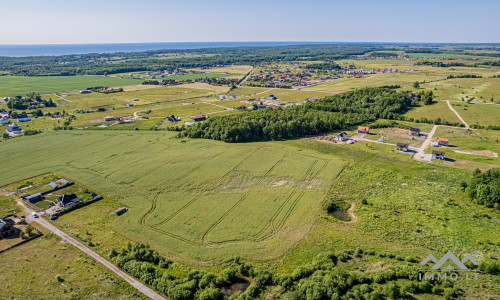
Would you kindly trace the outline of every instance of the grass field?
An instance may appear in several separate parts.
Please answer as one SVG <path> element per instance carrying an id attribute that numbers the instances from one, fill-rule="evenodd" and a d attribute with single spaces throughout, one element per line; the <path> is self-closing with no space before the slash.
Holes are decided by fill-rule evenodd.
<path id="1" fill-rule="evenodd" d="M 473 104 L 450 102 L 452 106 L 459 114 L 470 126 L 474 124 L 478 124 L 484 126 L 500 126 L 500 105 Z"/>
<path id="2" fill-rule="evenodd" d="M 464 99 L 465 101 L 471 98 L 475 98 L 474 102 L 485 102 L 489 103 L 493 102 L 500 103 L 500 78 L 455 78 L 457 79 L 452 79 L 428 83 L 421 85 L 421 87 L 433 91 L 435 98 L 447 100 L 460 100 Z M 472 74 L 472 72 L 468 72 L 468 74 Z M 492 97 L 494 101 L 491 101 Z"/>
<path id="3" fill-rule="evenodd" d="M 31 241 L 6 252 L 0 255 L 0 262 L 3 272 L 10 274 L 2 277 L 2 290 L 8 293 L 8 299 L 48 299 L 52 298 L 71 299 L 145 299 L 143 295 L 139 293 L 120 278 L 88 256 L 84 255 L 77 249 L 67 244 L 61 242 L 59 238 L 51 234 Z M 57 274 L 62 278 L 59 282 L 56 278 Z"/>
<path id="4" fill-rule="evenodd" d="M 431 105 L 422 105 L 414 107 L 405 114 L 406 116 L 411 118 L 418 119 L 425 118 L 433 120 L 439 118 L 442 120 L 445 120 L 449 122 L 460 122 L 460 121 L 454 112 L 450 110 L 446 102 L 442 101 L 435 101 L 435 103 Z"/>
<path id="5" fill-rule="evenodd" d="M 177 260 L 197 264 L 201 262 L 219 262 L 235 256 L 243 256 L 256 260 L 270 259 L 283 254 L 307 233 L 315 221 L 330 185 L 346 164 L 340 160 L 276 144 L 256 144 L 234 145 L 211 141 L 189 141 L 185 144 L 169 138 L 174 134 L 149 132 L 65 132 L 45 134 L 29 138 L 20 138 L 2 143 L 2 153 L 9 153 L 14 149 L 25 149 L 26 152 L 17 151 L 19 159 L 12 157 L 2 168 L 9 175 L 2 178 L 1 184 L 51 171 L 83 184 L 130 207 L 130 212 L 113 222 L 114 229 L 132 240 L 146 242 Z M 31 159 L 26 155 L 34 150 L 35 146 L 40 155 Z M 59 147 L 59 155 L 54 156 L 49 149 Z"/>
<path id="6" fill-rule="evenodd" d="M 136 84 L 141 81 L 130 79 L 99 76 L 53 76 L 33 77 L 11 76 L 0 76 L 0 96 L 3 97 L 21 95 L 26 95 L 27 93 L 36 92 L 42 94 L 79 90 L 94 86 L 102 86 L 117 87 Z"/>

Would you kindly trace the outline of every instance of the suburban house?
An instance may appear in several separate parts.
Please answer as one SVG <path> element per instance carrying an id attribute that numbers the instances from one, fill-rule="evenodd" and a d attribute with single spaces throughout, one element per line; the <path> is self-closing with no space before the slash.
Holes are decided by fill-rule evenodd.
<path id="1" fill-rule="evenodd" d="M 368 134 L 369 132 L 369 127 L 367 127 L 359 126 L 357 132 L 361 134 Z"/>
<path id="2" fill-rule="evenodd" d="M 268 100 L 275 100 L 278 98 L 276 97 L 275 96 L 271 94 L 271 95 L 268 96 Z"/>
<path id="3" fill-rule="evenodd" d="M 16 229 L 13 225 L 6 222 L 5 219 L 0 218 L 0 237 L 3 238 L 15 233 Z"/>
<path id="4" fill-rule="evenodd" d="M 113 116 L 105 116 L 104 119 L 104 121 L 114 121 L 116 118 Z"/>
<path id="5" fill-rule="evenodd" d="M 6 118 L 6 119 L 10 118 L 10 114 L 7 112 L 0 112 L 0 118 Z"/>
<path id="6" fill-rule="evenodd" d="M 446 160 L 445 159 L 445 152 L 441 151 L 433 150 L 432 153 L 432 159 Z"/>
<path id="7" fill-rule="evenodd" d="M 236 98 L 236 95 L 232 94 L 229 94 L 228 97 L 233 99 Z"/>
<path id="8" fill-rule="evenodd" d="M 219 95 L 219 99 L 222 100 L 226 99 L 227 98 L 223 95 Z"/>
<path id="9" fill-rule="evenodd" d="M 397 143 L 397 151 L 407 152 L 409 148 L 409 144 L 403 143 Z"/>
<path id="10" fill-rule="evenodd" d="M 17 124 L 14 124 L 7 126 L 6 129 L 7 132 L 22 132 L 22 131 L 18 125 Z"/>
<path id="11" fill-rule="evenodd" d="M 170 115 L 172 116 L 168 116 L 167 119 L 168 121 L 173 122 L 179 121 L 179 118 L 174 115 Z"/>
<path id="12" fill-rule="evenodd" d="M 9 124 L 9 120 L 6 118 L 0 118 L 0 124 Z"/>
<path id="13" fill-rule="evenodd" d="M 415 136 L 419 136 L 420 134 L 420 129 L 416 128 L 410 128 L 409 133 L 410 135 Z"/>
<path id="14" fill-rule="evenodd" d="M 199 115 L 195 116 L 192 116 L 191 119 L 196 122 L 203 121 L 207 119 L 207 117 L 203 115 Z"/>
<path id="15" fill-rule="evenodd" d="M 19 114 L 17 117 L 17 121 L 20 122 L 26 122 L 31 121 L 28 116 L 27 114 L 23 113 L 24 114 Z"/>
<path id="16" fill-rule="evenodd" d="M 449 144 L 449 140 L 444 138 L 438 138 L 438 145 L 441 146 L 448 146 Z"/>
<path id="17" fill-rule="evenodd" d="M 40 201 L 44 199 L 41 193 L 35 193 L 37 194 L 29 195 L 25 196 L 24 199 L 29 202 L 32 203 L 34 203 Z"/>
<path id="18" fill-rule="evenodd" d="M 118 216 L 126 212 L 127 210 L 127 208 L 121 208 L 117 210 L 114 212 L 117 216 Z"/>
<path id="19" fill-rule="evenodd" d="M 68 195 L 69 194 L 64 194 L 57 198 L 57 202 L 59 206 L 65 208 L 69 207 L 73 205 L 79 201 L 78 197 L 74 194 Z"/>
<path id="20" fill-rule="evenodd" d="M 341 132 L 343 133 L 338 134 L 335 139 L 338 141 L 344 141 L 348 139 L 348 136 L 346 132 Z"/>

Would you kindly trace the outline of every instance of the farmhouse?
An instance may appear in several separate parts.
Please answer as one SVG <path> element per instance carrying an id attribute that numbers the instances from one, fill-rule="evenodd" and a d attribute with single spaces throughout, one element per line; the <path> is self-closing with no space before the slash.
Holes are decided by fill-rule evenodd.
<path id="1" fill-rule="evenodd" d="M 116 118 L 113 116 L 105 116 L 104 119 L 104 121 L 114 121 Z"/>
<path id="2" fill-rule="evenodd" d="M 0 124 L 9 124 L 9 120 L 6 118 L 0 118 Z"/>
<path id="3" fill-rule="evenodd" d="M 223 95 L 219 95 L 219 99 L 222 100 L 226 99 L 227 98 Z"/>
<path id="4" fill-rule="evenodd" d="M 432 153 L 432 159 L 446 160 L 445 159 L 445 152 L 441 151 L 433 150 Z"/>
<path id="5" fill-rule="evenodd" d="M 5 219 L 0 218 L 0 237 L 3 238 L 15 233 L 16 229 L 12 224 L 7 223 Z"/>
<path id="6" fill-rule="evenodd" d="M 403 143 L 397 143 L 397 151 L 407 152 L 409 147 L 409 144 Z"/>
<path id="7" fill-rule="evenodd" d="M 0 118 L 6 118 L 6 119 L 10 118 L 10 114 L 7 112 L 0 112 Z"/>
<path id="8" fill-rule="evenodd" d="M 203 115 L 199 115 L 195 116 L 192 116 L 191 119 L 196 122 L 203 121 L 207 119 L 207 117 Z"/>
<path id="9" fill-rule="evenodd" d="M 369 127 L 367 127 L 359 126 L 357 132 L 361 134 L 368 134 L 369 132 Z"/>
<path id="10" fill-rule="evenodd" d="M 346 132 L 341 132 L 343 133 L 338 134 L 335 139 L 338 141 L 344 141 L 348 139 L 348 136 Z"/>
<path id="11" fill-rule="evenodd" d="M 441 146 L 448 146 L 449 144 L 449 140 L 444 138 L 439 138 L 438 141 L 438 145 Z"/>
<path id="12" fill-rule="evenodd" d="M 22 131 L 18 125 L 17 124 L 14 124 L 7 126 L 6 129 L 7 132 L 22 132 Z"/>
<path id="13" fill-rule="evenodd" d="M 28 116 L 27 114 L 23 113 L 21 114 L 19 114 L 17 118 L 17 121 L 20 122 L 26 122 L 31 121 Z"/>
<path id="14" fill-rule="evenodd" d="M 57 204 L 61 207 L 65 208 L 69 207 L 73 205 L 79 201 L 78 197 L 74 194 L 68 195 L 69 194 L 64 194 L 57 198 Z"/>
<path id="15" fill-rule="evenodd" d="M 114 212 L 117 216 L 118 216 L 126 212 L 127 210 L 127 208 L 121 208 L 117 210 Z"/>
<path id="16" fill-rule="evenodd" d="M 420 129 L 416 128 L 410 128 L 409 133 L 410 135 L 415 136 L 419 136 L 420 134 Z"/>
<path id="17" fill-rule="evenodd" d="M 233 99 L 237 97 L 233 94 L 229 94 L 228 97 Z"/>

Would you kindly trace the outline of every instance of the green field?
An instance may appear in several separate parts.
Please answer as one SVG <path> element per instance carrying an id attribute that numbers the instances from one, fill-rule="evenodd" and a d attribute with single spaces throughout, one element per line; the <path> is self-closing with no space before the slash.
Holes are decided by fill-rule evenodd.
<path id="1" fill-rule="evenodd" d="M 52 76 L 32 77 L 10 76 L 0 76 L 0 96 L 4 97 L 20 95 L 25 95 L 32 92 L 36 92 L 42 94 L 79 90 L 95 86 L 101 86 L 116 87 L 139 84 L 143 81 L 121 78 L 98 76 Z"/>
<path id="2" fill-rule="evenodd" d="M 29 138 L 22 138 L 2 143 L 1 153 L 10 153 L 17 148 L 18 159 L 12 156 L 8 164 L 1 167 L 8 175 L 2 178 L 1 185 L 17 180 L 50 171 L 81 183 L 97 192 L 118 200 L 130 208 L 130 212 L 120 218 L 113 224 L 114 230 L 133 240 L 148 243 L 177 260 L 197 264 L 201 262 L 219 262 L 235 256 L 245 256 L 250 259 L 258 260 L 274 258 L 284 253 L 306 234 L 314 223 L 333 179 L 340 173 L 345 163 L 338 159 L 276 144 L 256 144 L 235 145 L 203 140 L 184 143 L 171 139 L 172 133 L 100 132 L 65 132 L 45 134 Z M 36 148 L 39 155 L 30 159 L 28 154 Z M 51 149 L 59 148 L 59 155 L 53 156 Z"/>
<path id="3" fill-rule="evenodd" d="M 0 255 L 0 262 L 3 271 L 10 275 L 2 277 L 2 289 L 4 293 L 8 291 L 8 295 L 2 294 L 7 299 L 53 299 L 54 297 L 64 299 L 145 299 L 143 295 L 138 292 L 123 280 L 88 256 L 84 255 L 80 250 L 63 242 L 56 236 L 51 234 L 34 240 L 10 250 Z M 62 278 L 59 282 L 56 278 L 57 274 Z"/>
<path id="4" fill-rule="evenodd" d="M 450 102 L 452 106 L 467 123 L 471 126 L 477 124 L 484 126 L 500 126 L 500 105 L 473 104 L 462 103 L 456 102 Z"/>
<path id="5" fill-rule="evenodd" d="M 431 105 L 420 105 L 415 107 L 408 111 L 405 115 L 411 118 L 418 119 L 425 118 L 433 120 L 439 118 L 442 120 L 445 120 L 449 122 L 460 122 L 460 121 L 454 112 L 450 110 L 446 102 L 444 101 L 438 101 Z"/>

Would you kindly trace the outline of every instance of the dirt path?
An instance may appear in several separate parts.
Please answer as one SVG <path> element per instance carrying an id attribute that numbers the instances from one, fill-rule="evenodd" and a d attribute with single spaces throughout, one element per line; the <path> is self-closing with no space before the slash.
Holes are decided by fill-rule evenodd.
<path id="1" fill-rule="evenodd" d="M 18 200 L 18 204 L 25 209 L 26 213 L 26 218 L 27 222 L 35 222 L 46 228 L 55 234 L 61 237 L 62 241 L 69 243 L 87 254 L 102 264 L 113 272 L 118 276 L 122 278 L 139 291 L 149 298 L 154 299 L 164 300 L 166 299 L 142 283 L 130 276 L 108 261 L 93 251 L 77 240 L 60 230 L 49 222 L 41 217 L 37 218 L 33 218 L 31 210 L 25 206 L 22 200 Z"/>
<path id="2" fill-rule="evenodd" d="M 63 100 L 71 103 L 73 101 L 68 100 L 65 98 L 55 93 L 52 94 L 55 95 L 57 97 L 58 97 Z"/>
<path id="3" fill-rule="evenodd" d="M 451 107 L 450 101 L 446 101 L 448 105 L 448 106 L 456 115 L 465 126 L 466 129 L 470 127 L 469 126 L 465 121 L 452 106 Z"/>
<path id="4" fill-rule="evenodd" d="M 351 205 L 347 212 L 350 218 L 350 221 L 344 223 L 351 224 L 355 223 L 359 221 L 359 217 L 355 214 L 354 213 L 355 208 L 356 210 L 356 206 L 355 202 L 350 202 L 348 201 Z"/>

